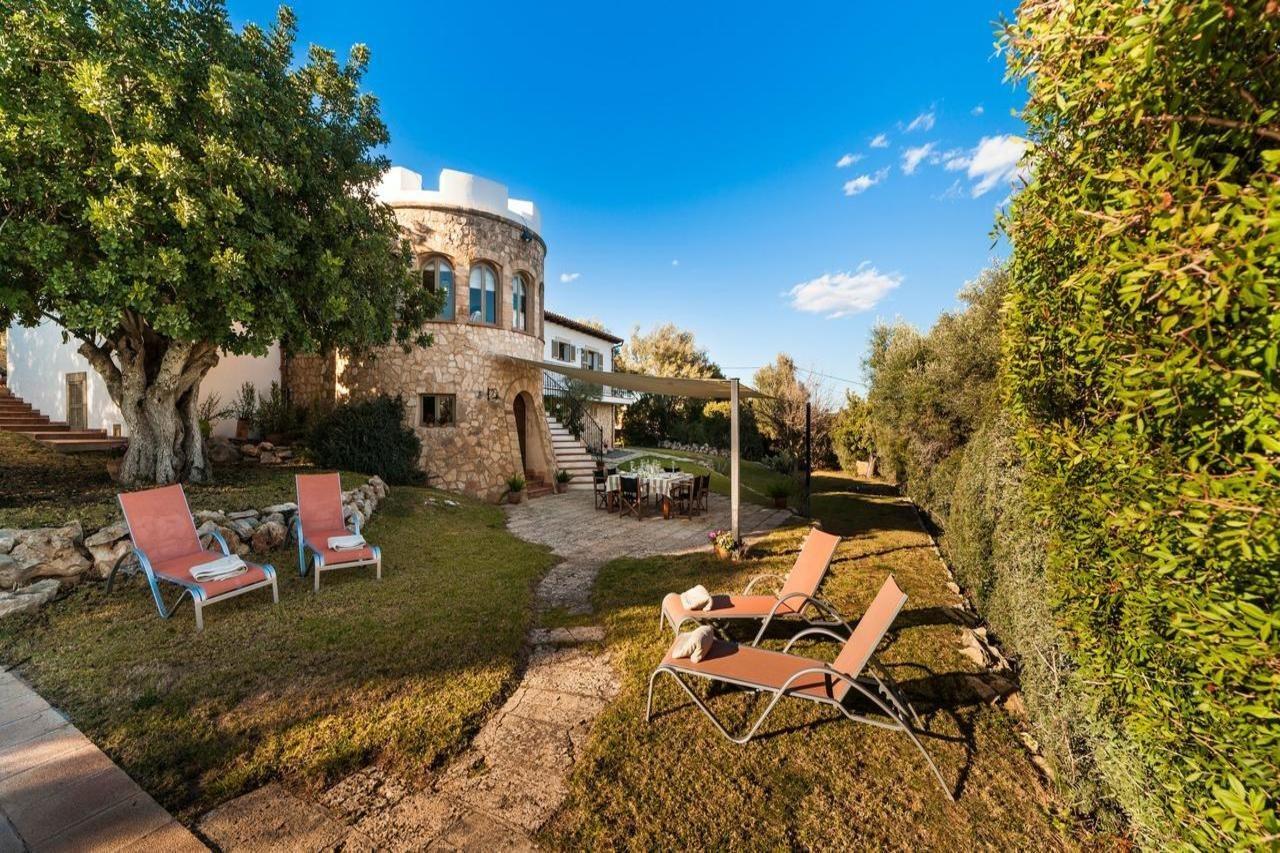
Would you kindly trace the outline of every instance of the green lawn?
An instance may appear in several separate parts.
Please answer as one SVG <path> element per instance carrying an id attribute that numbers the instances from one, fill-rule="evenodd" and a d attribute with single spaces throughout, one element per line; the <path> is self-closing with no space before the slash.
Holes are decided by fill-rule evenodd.
<path id="1" fill-rule="evenodd" d="M 0 431 L 0 527 L 24 528 L 61 525 L 78 518 L 87 532 L 122 520 L 116 496 L 120 489 L 107 472 L 107 463 L 115 457 L 106 453 L 62 454 L 22 436 Z M 185 487 L 192 509 L 216 509 L 235 510 L 262 507 L 294 499 L 294 474 L 305 469 L 299 466 L 263 466 L 256 464 L 214 465 L 214 483 Z M 343 484 L 347 489 L 360 484 L 368 478 L 362 475 L 343 473 Z"/>
<path id="2" fill-rule="evenodd" d="M 925 719 L 925 744 L 959 797 L 950 804 L 906 736 L 846 721 L 834 710 L 794 700 L 780 703 L 756 740 L 742 747 L 726 741 L 669 679 L 659 681 L 654 723 L 644 723 L 644 703 L 648 676 L 672 640 L 657 631 L 657 608 L 663 594 L 702 582 L 714 591 L 739 589 L 753 573 L 788 569 L 800 544 L 804 528 L 767 535 L 742 564 L 724 564 L 705 554 L 614 561 L 602 569 L 594 599 L 621 674 L 622 691 L 599 719 L 571 778 L 569 798 L 541 839 L 552 848 L 709 849 L 1053 849 L 1076 846 L 1077 840 L 1058 831 L 1058 804 L 1021 745 L 1012 719 L 989 703 L 992 682 L 958 653 L 959 626 L 968 616 L 953 606 L 941 568 L 910 507 L 880 486 L 837 475 L 815 477 L 814 510 L 827 529 L 845 536 L 822 593 L 852 618 L 861 613 L 890 572 L 910 597 L 881 655 Z M 764 707 L 758 696 L 725 689 L 709 700 L 717 713 L 739 725 Z M 799 645 L 796 650 L 831 661 L 837 650 L 833 643 Z M 786 636 L 766 643 L 779 649 Z"/>
<path id="3" fill-rule="evenodd" d="M 554 561 L 548 551 L 507 534 L 501 509 L 462 499 L 458 508 L 424 504 L 430 490 L 395 486 L 364 532 L 384 549 L 384 578 L 379 583 L 368 568 L 326 574 L 319 596 L 296 574 L 296 552 L 285 548 L 269 556 L 280 573 L 281 603 L 273 608 L 268 593 L 258 592 L 208 608 L 204 634 L 196 634 L 190 604 L 162 622 L 141 578 L 124 584 L 107 597 L 100 582 L 86 582 L 34 615 L 0 620 L 0 661 L 18 672 L 164 805 L 187 821 L 213 806 L 275 778 L 302 790 L 314 790 L 374 761 L 419 781 L 463 746 L 510 686 L 532 616 L 532 586 Z M 256 478 L 253 469 L 228 469 L 223 476 L 244 476 L 246 482 L 198 492 L 209 506 L 257 506 L 291 495 L 291 476 Z M 77 498 L 77 511 L 102 507 Z M 10 505 L 5 524 L 24 511 Z"/>
<path id="4" fill-rule="evenodd" d="M 661 465 L 669 465 L 674 458 L 681 470 L 698 474 L 711 473 L 711 490 L 719 494 L 728 495 L 730 491 L 730 478 L 725 474 L 717 473 L 712 465 L 717 458 L 708 455 L 690 452 L 653 448 L 629 447 L 625 449 L 642 453 L 641 457 L 621 463 L 624 468 L 637 463 L 656 462 Z M 799 496 L 790 477 L 774 471 L 758 462 L 742 460 L 740 464 L 741 498 L 762 505 L 771 507 L 775 504 L 768 492 L 770 485 L 785 484 L 794 488 L 788 503 L 793 507 L 798 506 Z M 718 458 L 720 463 L 727 466 L 728 459 Z"/>

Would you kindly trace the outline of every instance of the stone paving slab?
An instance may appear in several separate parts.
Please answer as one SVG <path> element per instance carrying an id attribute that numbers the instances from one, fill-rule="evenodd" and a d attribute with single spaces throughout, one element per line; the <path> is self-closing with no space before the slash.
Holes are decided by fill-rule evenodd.
<path id="1" fill-rule="evenodd" d="M 207 849 L 74 726 L 11 672 L 0 672 L 0 851 L 108 851 L 134 849 L 187 851 Z"/>
<path id="2" fill-rule="evenodd" d="M 295 796 L 278 783 L 270 784 L 223 804 L 202 817 L 196 826 L 201 834 L 221 850 L 253 850 L 265 853 L 290 853 L 294 851 L 316 851 L 333 849 L 354 833 L 351 829 L 336 819 L 322 806 Z M 353 841 L 361 840 L 357 832 Z"/>

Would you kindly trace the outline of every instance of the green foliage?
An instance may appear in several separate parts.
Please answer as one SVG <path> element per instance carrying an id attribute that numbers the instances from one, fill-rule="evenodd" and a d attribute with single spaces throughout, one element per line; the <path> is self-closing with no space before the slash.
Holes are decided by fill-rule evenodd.
<path id="1" fill-rule="evenodd" d="M 557 469 L 555 476 L 556 482 L 562 485 L 568 484 L 573 479 L 573 475 L 570 471 L 563 469 Z"/>
<path id="2" fill-rule="evenodd" d="M 544 404 L 549 412 L 577 439 L 582 440 L 590 415 L 591 403 L 601 400 L 603 390 L 601 386 L 574 379 L 567 379 L 562 383 L 564 391 L 561 395 L 544 397 Z"/>
<path id="3" fill-rule="evenodd" d="M 252 423 L 257 420 L 258 402 L 258 394 L 254 383 L 246 381 L 241 385 L 238 397 L 233 408 L 237 419 Z"/>
<path id="4" fill-rule="evenodd" d="M 402 398 L 383 395 L 370 400 L 340 405 L 318 420 L 312 430 L 308 444 L 317 465 L 378 475 L 391 484 L 422 482 L 423 474 L 418 466 L 422 443 L 413 430 L 406 425 L 405 404 Z"/>
<path id="5" fill-rule="evenodd" d="M 1033 145 L 1031 186 L 1015 196 L 1004 226 L 1013 244 L 1005 342 L 1008 389 L 1020 449 L 1029 467 L 1026 491 L 1048 536 L 1048 570 L 1054 614 L 1070 636 L 1072 689 L 1087 697 L 1094 729 L 1090 743 L 1100 776 L 1131 818 L 1139 839 L 1150 844 L 1251 845 L 1280 834 L 1280 506 L 1280 286 L 1280 75 L 1276 68 L 1280 12 L 1269 0 L 1130 3 L 1088 0 L 1071 4 L 1025 3 L 1004 36 L 1012 75 L 1029 86 L 1025 117 Z"/>
<path id="6" fill-rule="evenodd" d="M 785 353 L 780 353 L 774 363 L 758 369 L 753 378 L 755 388 L 768 396 L 749 400 L 749 407 L 754 411 L 762 433 L 775 453 L 785 453 L 802 464 L 805 455 L 806 429 L 806 404 L 809 408 L 808 420 L 809 448 L 814 469 L 827 469 L 836 463 L 831 437 L 834 416 L 823 389 L 813 377 L 805 381 L 799 377 L 794 360 Z"/>
<path id="7" fill-rule="evenodd" d="M 623 411 L 621 434 L 624 443 L 629 446 L 658 446 L 662 440 L 727 449 L 730 443 L 730 416 L 728 403 L 721 401 L 708 401 L 643 394 Z M 740 448 L 743 458 L 760 459 L 768 448 L 758 426 L 754 411 L 748 406 L 740 406 Z"/>
<path id="8" fill-rule="evenodd" d="M 4 225 L 0 230 L 0 326 L 54 319 L 76 338 L 129 426 L 131 440 L 121 472 L 127 483 L 209 477 L 199 446 L 185 435 L 201 379 L 223 352 L 263 354 L 274 341 L 296 351 L 361 348 L 394 340 L 428 342 L 421 323 L 434 311 L 436 297 L 416 285 L 394 213 L 373 195 L 388 161 L 374 152 L 389 141 L 375 98 L 360 89 L 370 51 L 357 44 L 344 64 L 328 49 L 313 45 L 301 61 L 293 55 L 297 24 L 286 6 L 268 30 L 251 23 L 234 30 L 222 1 L 30 0 L 0 5 L 0 185 Z"/>
<path id="9" fill-rule="evenodd" d="M 506 480 L 509 492 L 516 493 L 522 492 L 525 488 L 526 484 L 526 480 L 524 476 L 520 474 L 514 474 Z"/>
<path id="10" fill-rule="evenodd" d="M 255 423 L 264 435 L 286 435 L 298 432 L 303 427 L 304 415 L 288 398 L 278 381 L 272 381 L 268 393 L 259 397 L 255 419 Z"/>
<path id="11" fill-rule="evenodd" d="M 844 407 L 835 415 L 831 428 L 831 438 L 832 448 L 841 469 L 850 473 L 856 473 L 856 462 L 869 458 L 874 447 L 871 431 L 870 410 L 865 401 L 857 394 L 852 391 L 847 391 Z"/>

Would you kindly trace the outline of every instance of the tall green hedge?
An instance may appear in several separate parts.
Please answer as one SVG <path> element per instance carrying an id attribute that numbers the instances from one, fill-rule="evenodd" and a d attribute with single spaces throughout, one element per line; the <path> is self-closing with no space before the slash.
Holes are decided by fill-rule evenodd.
<path id="1" fill-rule="evenodd" d="M 1139 841 L 1214 846 L 1274 843 L 1280 833 L 1280 388 L 1277 373 L 1280 320 L 1280 5 L 1274 2 L 1026 1 L 1004 36 L 1012 75 L 1029 87 L 1024 116 L 1033 145 L 1031 184 L 1015 196 L 1004 224 L 1013 246 L 1005 320 L 1007 397 L 1028 472 L 1025 494 L 1047 531 L 1047 571 L 1054 612 L 1069 637 L 1073 690 L 1088 700 L 1093 754 L 1102 780 L 1130 816 Z"/>

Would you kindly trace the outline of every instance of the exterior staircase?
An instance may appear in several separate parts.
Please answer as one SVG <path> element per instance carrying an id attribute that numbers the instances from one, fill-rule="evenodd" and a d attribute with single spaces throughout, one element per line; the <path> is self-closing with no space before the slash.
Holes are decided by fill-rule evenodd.
<path id="1" fill-rule="evenodd" d="M 109 436 L 101 429 L 71 430 L 65 422 L 52 421 L 13 393 L 4 383 L 0 380 L 0 431 L 12 432 L 24 435 L 61 452 L 68 453 L 117 450 L 124 447 L 128 440 Z"/>
<path id="2" fill-rule="evenodd" d="M 556 467 L 567 471 L 574 476 L 567 486 L 567 490 L 584 490 L 589 491 L 593 489 L 592 479 L 595 468 L 595 461 L 581 441 L 574 438 L 572 433 L 548 413 L 547 420 L 556 461 Z"/>

